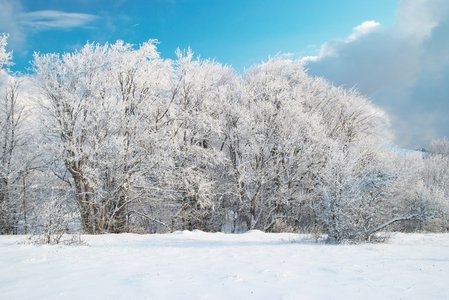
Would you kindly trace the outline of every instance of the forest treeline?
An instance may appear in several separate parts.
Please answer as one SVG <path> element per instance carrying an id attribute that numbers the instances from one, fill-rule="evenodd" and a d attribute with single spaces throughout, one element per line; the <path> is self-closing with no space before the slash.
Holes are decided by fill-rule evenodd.
<path id="1" fill-rule="evenodd" d="M 0 36 L 1 97 L 0 105 L 0 234 L 78 231 L 90 234 L 131 232 L 150 233 L 197 229 L 207 231 L 241 232 L 254 229 L 270 232 L 316 232 L 326 234 L 332 242 L 367 240 L 377 232 L 391 229 L 405 231 L 427 230 L 440 232 L 449 230 L 449 141 L 445 138 L 433 141 L 426 153 L 405 153 L 391 146 L 391 135 L 386 114 L 357 91 L 334 86 L 325 80 L 307 75 L 302 61 L 277 57 L 252 67 L 241 74 L 215 61 L 197 57 L 189 50 L 176 52 L 176 59 L 164 59 L 158 54 L 155 41 L 151 40 L 136 47 L 119 41 L 114 44 L 86 44 L 81 50 L 70 53 L 35 54 L 30 75 L 20 76 L 8 71 L 12 55 L 6 51 L 7 35 Z"/>

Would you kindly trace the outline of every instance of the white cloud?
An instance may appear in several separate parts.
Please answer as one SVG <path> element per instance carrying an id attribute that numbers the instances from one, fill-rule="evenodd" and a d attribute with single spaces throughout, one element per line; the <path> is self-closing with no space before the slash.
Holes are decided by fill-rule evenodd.
<path id="1" fill-rule="evenodd" d="M 319 54 L 317 55 L 306 56 L 302 57 L 302 61 L 306 63 L 309 62 L 316 62 L 325 57 L 337 56 L 339 52 L 339 48 L 343 47 L 346 44 L 351 43 L 372 32 L 378 29 L 381 25 L 378 21 L 368 20 L 353 28 L 352 33 L 344 40 L 336 40 L 324 43 L 320 48 Z"/>
<path id="2" fill-rule="evenodd" d="M 431 138 L 449 134 L 449 50 L 449 0 L 403 0 L 398 7 L 396 24 L 392 27 L 387 28 L 374 21 L 367 21 L 355 27 L 345 40 L 333 40 L 323 44 L 318 55 L 304 58 L 310 73 L 328 78 L 334 83 L 357 88 L 390 113 L 398 142 L 401 146 L 418 147 L 425 146 Z"/>
<path id="3" fill-rule="evenodd" d="M 347 38 L 347 42 L 352 42 L 358 39 L 363 36 L 372 32 L 380 27 L 380 23 L 376 21 L 370 20 L 366 21 L 365 21 L 361 24 L 353 28 L 353 31 L 351 35 Z"/>
<path id="4" fill-rule="evenodd" d="M 400 7 L 398 13 L 397 29 L 402 36 L 411 36 L 417 38 L 425 38 L 430 36 L 435 27 L 448 17 L 447 0 L 409 0 L 407 1 L 401 1 Z"/>

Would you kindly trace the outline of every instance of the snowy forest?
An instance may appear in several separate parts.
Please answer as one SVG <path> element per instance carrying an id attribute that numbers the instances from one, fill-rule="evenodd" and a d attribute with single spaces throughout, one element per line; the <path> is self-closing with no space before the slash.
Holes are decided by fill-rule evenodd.
<path id="1" fill-rule="evenodd" d="M 160 233 L 195 229 L 211 232 L 239 233 L 254 229 L 269 232 L 299 232 L 324 234 L 333 242 L 370 240 L 376 233 L 390 230 L 407 232 L 420 231 L 445 232 L 449 230 L 449 142 L 447 138 L 436 139 L 422 151 L 407 151 L 394 147 L 387 114 L 356 90 L 335 86 L 321 78 L 309 76 L 303 61 L 276 57 L 245 70 L 242 74 L 213 60 L 203 59 L 189 50 L 177 50 L 175 59 L 160 58 L 155 39 L 136 46 L 119 41 L 114 44 L 88 43 L 79 50 L 71 53 L 35 54 L 28 75 L 11 73 L 12 54 L 6 50 L 8 35 L 0 35 L 0 234 L 46 234 L 49 243 L 56 242 L 63 233 Z"/>

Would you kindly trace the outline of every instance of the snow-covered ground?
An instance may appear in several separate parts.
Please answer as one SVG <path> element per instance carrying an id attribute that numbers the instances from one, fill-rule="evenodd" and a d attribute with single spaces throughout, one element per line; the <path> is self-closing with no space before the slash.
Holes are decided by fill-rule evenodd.
<path id="1" fill-rule="evenodd" d="M 294 234 L 267 234 L 254 231 L 238 235 L 228 235 L 219 233 L 185 232 L 162 235 L 136 235 L 132 234 L 89 236 L 84 237 L 90 246 L 35 246 L 21 243 L 25 237 L 9 236 L 0 236 L 0 299 L 233 299 L 449 299 L 449 234 L 395 234 L 387 244 L 331 245 L 319 243 Z"/>

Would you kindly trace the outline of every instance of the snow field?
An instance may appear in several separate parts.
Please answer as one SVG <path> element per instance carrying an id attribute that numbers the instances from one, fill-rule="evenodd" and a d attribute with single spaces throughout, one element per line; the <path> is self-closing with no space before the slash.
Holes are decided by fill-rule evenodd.
<path id="1" fill-rule="evenodd" d="M 132 234 L 83 236 L 90 246 L 36 246 L 23 243 L 25 236 L 0 236 L 0 299 L 217 299 L 449 299 L 449 234 L 395 234 L 386 244 L 330 245 L 317 242 L 307 236 L 292 234 L 270 234 L 254 231 L 238 235 L 184 231 L 171 234 L 151 235 L 138 235 Z"/>

